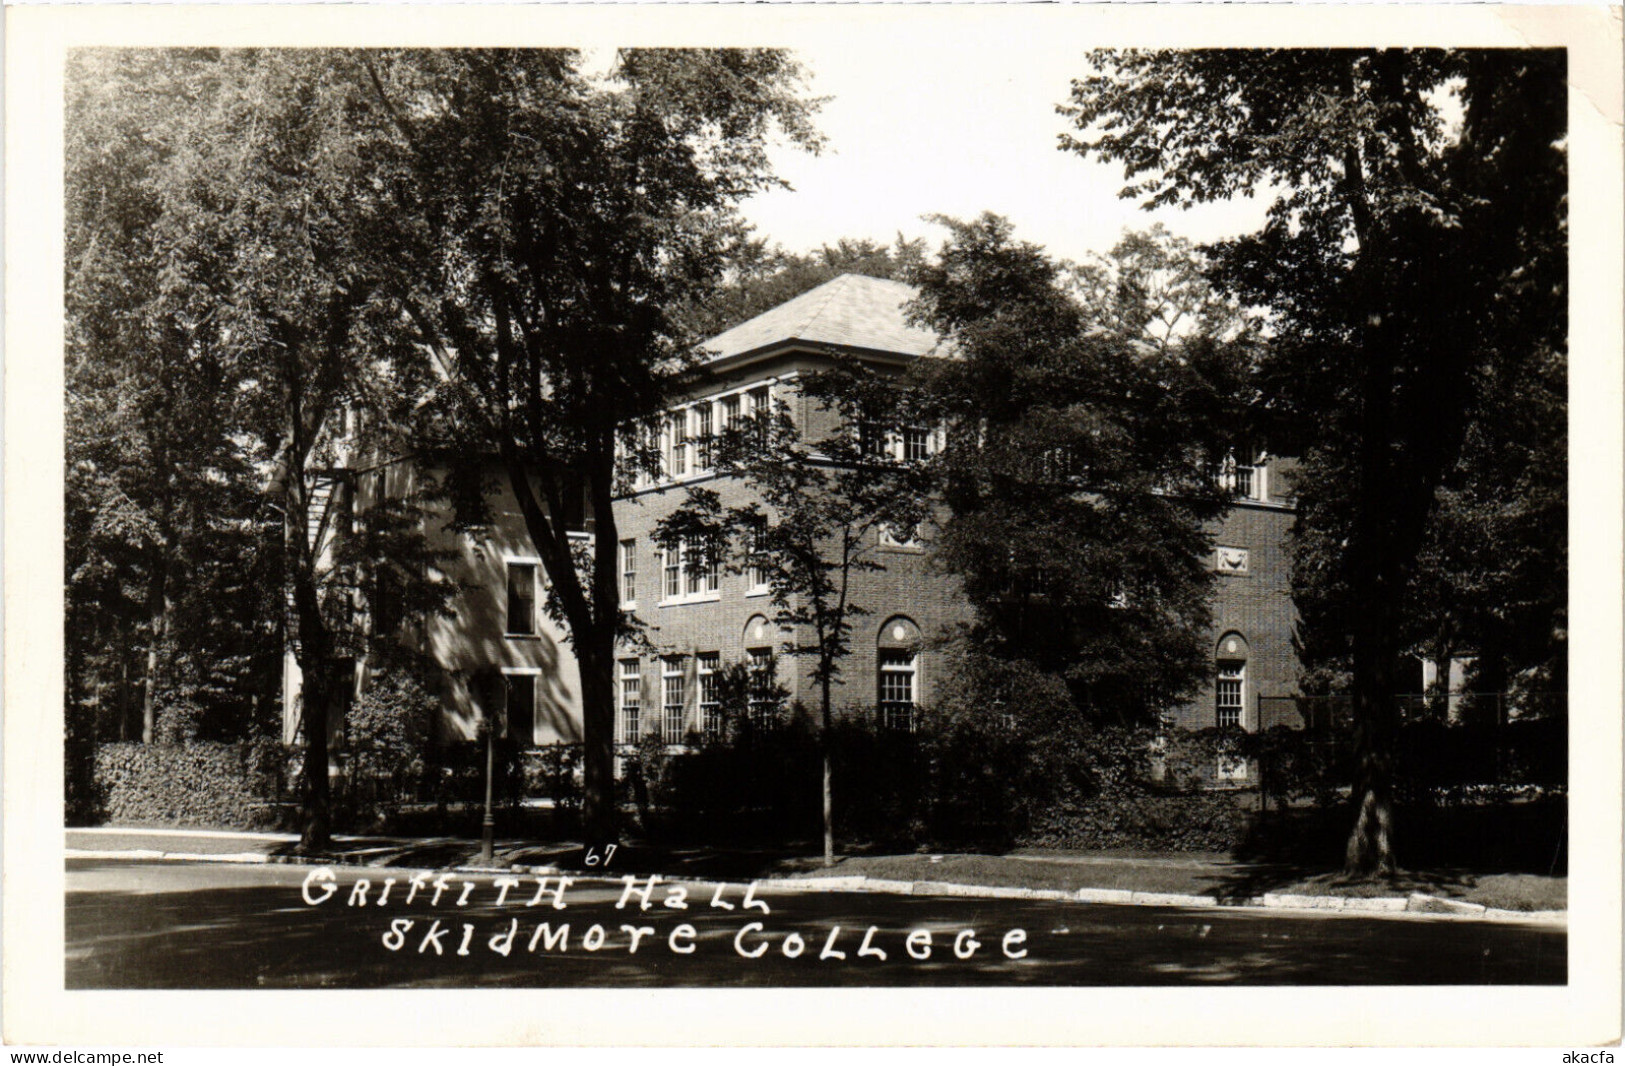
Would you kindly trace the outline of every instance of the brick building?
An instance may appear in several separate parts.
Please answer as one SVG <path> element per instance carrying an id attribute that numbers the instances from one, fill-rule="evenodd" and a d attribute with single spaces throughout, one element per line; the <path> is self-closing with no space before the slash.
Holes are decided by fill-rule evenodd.
<path id="1" fill-rule="evenodd" d="M 941 355 L 939 337 L 906 322 L 903 307 L 915 290 L 903 283 L 845 274 L 710 340 L 707 388 L 674 403 L 660 427 L 662 476 L 647 479 L 617 504 L 616 523 L 622 542 L 623 595 L 646 626 L 652 651 L 629 653 L 619 662 L 620 740 L 655 728 L 671 739 L 704 727 L 713 697 L 711 675 L 721 664 L 740 661 L 766 662 L 789 635 L 777 632 L 766 588 L 722 567 L 698 574 L 685 567 L 681 552 L 662 553 L 653 536 L 659 521 L 683 503 L 690 485 L 705 484 L 733 503 L 748 487 L 713 474 L 705 439 L 737 415 L 784 401 L 808 440 L 830 434 L 830 414 L 798 394 L 799 376 L 829 366 L 833 355 L 859 357 L 878 367 L 900 367 L 912 359 Z M 1285 537 L 1293 517 L 1279 463 L 1234 468 L 1235 505 L 1214 529 L 1213 675 L 1202 693 L 1176 715 L 1176 725 L 1194 729 L 1225 723 L 1258 729 L 1258 697 L 1296 693 L 1298 668 L 1291 640 L 1295 615 L 1289 592 Z M 908 705 L 930 702 L 941 675 L 941 653 L 932 648 L 933 638 L 971 616 L 954 578 L 929 567 L 923 545 L 901 544 L 881 535 L 871 553 L 884 570 L 854 574 L 852 599 L 868 612 L 857 620 L 836 704 L 895 715 Z M 777 682 L 790 692 L 790 703 L 816 704 L 807 659 L 775 662 Z M 929 430 L 904 431 L 887 443 L 902 458 L 928 454 L 938 444 Z"/>
<path id="2" fill-rule="evenodd" d="M 658 424 L 661 472 L 644 476 L 616 504 L 622 601 L 644 623 L 647 647 L 627 647 L 616 663 L 617 741 L 630 744 L 651 731 L 672 742 L 715 725 L 715 674 L 727 664 L 744 662 L 772 675 L 793 705 L 816 706 L 810 661 L 778 655 L 790 635 L 778 628 L 768 589 L 748 570 L 696 566 L 692 554 L 660 547 L 655 528 L 699 485 L 716 490 L 725 504 L 739 501 L 749 487 L 714 473 L 707 439 L 736 418 L 783 402 L 808 440 L 830 435 L 832 414 L 800 394 L 797 380 L 843 354 L 884 369 L 943 354 L 938 336 L 906 322 L 903 308 L 915 291 L 903 283 L 845 274 L 711 339 L 704 388 L 674 402 Z M 442 670 L 443 735 L 472 737 L 482 716 L 504 713 L 514 734 L 535 745 L 580 741 L 580 689 L 577 668 L 563 634 L 541 609 L 546 578 L 506 485 L 493 503 L 495 524 L 482 539 L 457 534 L 448 544 L 456 558 L 446 572 L 466 586 L 448 617 L 428 619 L 421 632 L 422 645 Z M 1214 530 L 1213 672 L 1202 693 L 1175 715 L 1175 725 L 1192 729 L 1224 724 L 1259 729 L 1259 697 L 1294 694 L 1298 676 L 1285 540 L 1293 515 L 1279 462 L 1230 470 L 1237 501 Z M 971 616 L 954 578 L 930 567 L 924 545 L 880 536 L 870 554 L 884 569 L 854 574 L 851 598 L 868 612 L 856 621 L 836 705 L 900 719 L 936 696 L 943 658 L 932 639 Z M 926 456 L 940 443 L 930 430 L 904 430 L 886 440 L 899 459 Z M 290 665 L 287 707 L 296 706 L 297 668 Z M 388 478 L 411 478 L 409 464 L 394 464 Z"/>

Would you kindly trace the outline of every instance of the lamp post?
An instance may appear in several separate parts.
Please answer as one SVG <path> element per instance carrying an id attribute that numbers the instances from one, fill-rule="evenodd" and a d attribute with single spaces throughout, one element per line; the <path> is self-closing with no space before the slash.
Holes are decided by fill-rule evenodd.
<path id="1" fill-rule="evenodd" d="M 491 866 L 493 859 L 494 829 L 493 803 L 494 740 L 496 723 L 487 718 L 486 725 L 485 791 L 482 824 L 482 834 L 479 861 L 482 866 Z"/>

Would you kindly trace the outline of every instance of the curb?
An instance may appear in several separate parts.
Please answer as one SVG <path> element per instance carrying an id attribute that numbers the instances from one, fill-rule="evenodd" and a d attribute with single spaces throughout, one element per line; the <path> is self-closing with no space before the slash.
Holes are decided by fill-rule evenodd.
<path id="1" fill-rule="evenodd" d="M 130 850 L 64 849 L 64 857 L 70 859 L 162 860 L 170 861 L 213 862 L 233 864 L 266 864 L 279 858 L 256 852 L 221 853 L 168 852 L 140 849 Z"/>
<path id="2" fill-rule="evenodd" d="M 991 899 L 1015 899 L 1125 906 L 1154 906 L 1234 910 L 1275 910 L 1320 913 L 1345 913 L 1373 917 L 1413 917 L 1553 924 L 1567 924 L 1567 910 L 1516 911 L 1417 893 L 1404 897 L 1345 897 L 1271 893 L 1243 899 L 1223 900 L 1207 896 L 1084 887 L 1073 891 L 1005 886 L 988 886 L 932 881 L 911 881 L 848 875 L 844 876 L 765 878 L 755 880 L 771 888 L 807 892 L 870 892 L 882 894 Z M 366 870 L 389 869 L 337 856 L 274 855 L 257 852 L 223 853 L 168 852 L 144 849 L 118 850 L 64 849 L 64 858 L 179 861 L 261 865 L 315 865 Z M 534 876 L 557 876 L 562 872 L 553 865 L 514 865 L 505 867 L 456 866 L 447 872 L 494 875 L 519 873 Z M 717 879 L 660 875 L 664 883 L 717 883 Z M 585 874 L 602 879 L 606 874 Z"/>

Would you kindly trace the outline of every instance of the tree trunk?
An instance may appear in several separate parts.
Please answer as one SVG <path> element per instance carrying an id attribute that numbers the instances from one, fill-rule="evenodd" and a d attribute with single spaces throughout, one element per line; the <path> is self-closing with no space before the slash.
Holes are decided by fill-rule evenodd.
<path id="1" fill-rule="evenodd" d="M 825 867 L 832 867 L 834 863 L 834 843 L 832 805 L 832 780 L 831 729 L 832 719 L 831 680 L 826 666 L 821 682 L 821 718 L 820 745 L 822 760 L 822 787 L 821 791 L 822 807 L 824 862 Z"/>
<path id="2" fill-rule="evenodd" d="M 302 716 L 306 746 L 301 778 L 301 801 L 303 821 L 299 850 L 307 855 L 327 850 L 331 842 L 331 817 L 327 703 L 332 690 L 328 682 L 329 667 L 325 663 L 311 662 L 309 668 L 301 663 L 303 709 Z"/>
<path id="3" fill-rule="evenodd" d="M 1356 806 L 1356 819 L 1345 850 L 1345 873 L 1351 876 L 1391 875 L 1395 869 L 1393 854 L 1393 774 L 1397 737 L 1397 710 L 1391 689 L 1392 657 L 1391 636 L 1380 632 L 1382 618 L 1368 608 L 1356 622 L 1353 693 L 1356 751 L 1356 769 L 1352 797 Z"/>
<path id="4" fill-rule="evenodd" d="M 1397 710 L 1393 682 L 1396 653 L 1397 600 L 1403 589 L 1395 525 L 1400 515 L 1391 453 L 1394 370 L 1389 345 L 1384 342 L 1379 281 L 1373 277 L 1375 260 L 1366 220 L 1356 275 L 1364 299 L 1356 303 L 1372 309 L 1361 325 L 1359 356 L 1363 361 L 1354 520 L 1346 564 L 1353 589 L 1352 686 L 1356 765 L 1352 793 L 1357 815 L 1345 849 L 1345 874 L 1360 877 L 1393 874 L 1393 773 L 1397 735 Z M 1358 160 L 1351 152 L 1349 164 L 1357 176 Z"/>
<path id="5" fill-rule="evenodd" d="M 143 687 L 143 712 L 142 741 L 146 744 L 154 743 L 156 727 L 156 687 L 161 645 L 167 634 L 170 604 L 166 591 L 166 573 L 161 564 L 155 571 L 149 589 L 147 606 L 150 625 L 150 634 L 145 665 Z"/>
<path id="6" fill-rule="evenodd" d="M 577 642 L 582 692 L 584 759 L 584 777 L 582 814 L 585 843 L 590 847 L 602 847 L 618 840 L 618 810 L 615 802 L 614 743 L 613 633 L 593 634 L 591 641 Z"/>
<path id="7" fill-rule="evenodd" d="M 300 786 L 303 826 L 298 850 L 309 855 L 327 850 L 331 842 L 331 810 L 329 774 L 328 711 L 333 688 L 331 641 L 320 613 L 318 592 L 307 568 L 311 563 L 308 552 L 299 550 L 309 527 L 305 509 L 297 506 L 290 491 L 284 527 L 290 568 L 299 645 L 296 658 L 301 674 L 301 721 L 306 743 Z"/>

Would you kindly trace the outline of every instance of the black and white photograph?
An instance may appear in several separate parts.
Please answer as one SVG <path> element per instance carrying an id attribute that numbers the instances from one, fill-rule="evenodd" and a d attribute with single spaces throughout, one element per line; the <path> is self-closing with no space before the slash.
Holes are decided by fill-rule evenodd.
<path id="1" fill-rule="evenodd" d="M 1365 9 L 1123 9 L 797 6 L 701 9 L 679 30 L 671 9 L 314 9 L 298 32 L 243 7 L 184 26 L 164 11 L 8 12 L 8 308 L 6 471 L 6 1042 L 192 1043 L 186 1025 L 220 1026 L 213 1043 L 676 1043 L 1609 1044 L 1620 1032 L 1620 54 L 1617 9 Z M 264 991 L 314 1005 L 308 1029 L 280 1031 Z M 21 166 L 61 186 L 29 211 Z M 237 1006 L 182 1025 L 201 991 Z"/>

